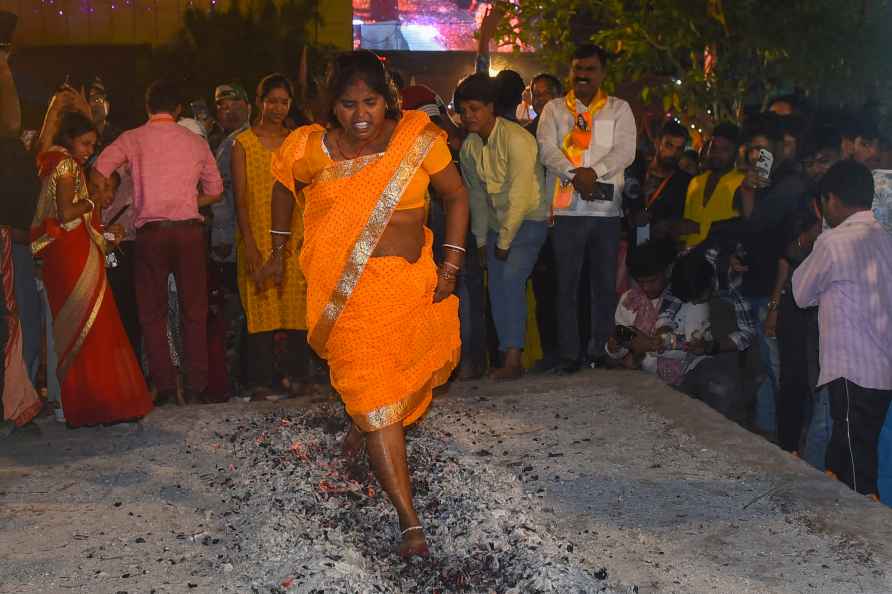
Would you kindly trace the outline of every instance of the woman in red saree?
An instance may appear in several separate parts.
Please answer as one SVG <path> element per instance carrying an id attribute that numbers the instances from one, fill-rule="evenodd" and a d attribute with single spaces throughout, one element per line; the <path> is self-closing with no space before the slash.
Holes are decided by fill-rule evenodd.
<path id="1" fill-rule="evenodd" d="M 140 368 L 123 327 L 106 277 L 104 257 L 107 243 L 98 225 L 100 219 L 96 204 L 90 199 L 82 166 L 94 152 L 98 134 L 91 120 L 79 112 L 67 112 L 62 115 L 54 146 L 38 156 L 38 170 L 43 184 L 31 232 L 31 244 L 34 255 L 42 260 L 42 275 L 53 316 L 53 333 L 58 362 L 57 375 L 61 384 L 63 409 L 67 423 L 74 427 L 112 423 L 137 419 L 147 414 L 152 408 L 152 401 Z"/>
<path id="2" fill-rule="evenodd" d="M 379 57 L 365 50 L 339 55 L 327 79 L 328 95 L 333 101 L 327 130 L 315 125 L 297 129 L 283 144 L 273 159 L 272 246 L 267 268 L 276 279 L 283 278 L 295 199 L 303 209 L 303 241 L 300 247 L 300 264 L 307 282 L 307 324 L 310 347 L 328 361 L 332 381 L 353 423 L 345 441 L 345 453 L 356 454 L 365 440 L 372 469 L 398 512 L 402 539 L 400 552 L 404 557 L 429 554 L 425 537 L 414 507 L 405 449 L 404 428 L 419 419 L 430 405 L 433 388 L 447 381 L 460 355 L 458 300 L 452 293 L 464 253 L 468 221 L 468 196 L 453 162 L 443 133 L 423 112 L 401 112 L 398 93 Z M 430 230 L 424 227 L 426 190 L 430 184 L 442 198 L 447 212 L 446 259 L 438 271 L 432 257 Z"/>

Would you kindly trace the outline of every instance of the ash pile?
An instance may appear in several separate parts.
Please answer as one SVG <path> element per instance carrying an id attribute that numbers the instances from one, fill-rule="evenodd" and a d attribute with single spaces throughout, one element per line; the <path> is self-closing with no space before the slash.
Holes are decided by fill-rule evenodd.
<path id="1" fill-rule="evenodd" d="M 226 447 L 226 460 L 208 480 L 210 489 L 224 502 L 218 512 L 226 526 L 226 551 L 218 560 L 223 592 L 352 593 L 390 592 L 527 594 L 553 592 L 563 594 L 609 592 L 606 569 L 574 554 L 574 544 L 555 538 L 536 517 L 537 502 L 524 493 L 519 482 L 511 472 L 458 449 L 447 433 L 437 429 L 434 422 L 424 422 L 406 434 L 417 508 L 431 549 L 430 559 L 402 561 L 397 554 L 399 535 L 397 516 L 364 459 L 348 463 L 340 454 L 340 441 L 347 427 L 342 409 L 328 402 L 307 409 L 267 412 L 228 425 L 228 431 L 216 435 Z"/>

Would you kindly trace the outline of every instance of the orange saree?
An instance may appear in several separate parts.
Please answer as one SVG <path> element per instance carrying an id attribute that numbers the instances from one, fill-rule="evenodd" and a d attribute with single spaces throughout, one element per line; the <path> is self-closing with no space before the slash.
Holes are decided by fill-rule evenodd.
<path id="1" fill-rule="evenodd" d="M 433 388 L 445 382 L 458 362 L 460 347 L 457 298 L 452 296 L 438 303 L 432 303 L 438 277 L 432 255 L 430 230 L 425 229 L 425 243 L 419 260 L 413 263 L 399 257 L 370 257 L 410 182 L 422 172 L 423 164 L 435 143 L 444 143 L 443 134 L 422 112 L 406 112 L 394 132 L 386 152 L 332 163 L 318 171 L 296 198 L 303 211 L 304 237 L 299 260 L 307 281 L 307 321 L 310 346 L 329 363 L 332 383 L 357 427 L 368 433 L 398 422 L 409 425 L 422 416 L 431 402 Z M 295 167 L 305 156 L 311 134 L 319 142 L 318 125 L 297 129 L 282 146 L 272 162 L 273 174 L 279 182 L 295 192 Z"/>
<path id="2" fill-rule="evenodd" d="M 58 356 L 57 375 L 61 385 L 63 410 L 68 424 L 75 427 L 132 420 L 146 415 L 153 406 L 142 372 L 120 320 L 118 311 L 106 278 L 103 240 L 91 213 L 63 224 L 56 215 L 56 183 L 61 176 L 75 176 L 75 201 L 86 197 L 86 184 L 79 166 L 61 149 L 41 155 L 39 162 L 43 187 L 31 233 L 32 253 L 42 261 L 43 279 L 53 317 L 54 347 Z"/>

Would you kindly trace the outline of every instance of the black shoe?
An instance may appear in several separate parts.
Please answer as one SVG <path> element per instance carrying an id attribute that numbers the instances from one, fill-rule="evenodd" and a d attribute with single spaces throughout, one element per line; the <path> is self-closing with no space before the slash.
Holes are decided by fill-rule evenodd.
<path id="1" fill-rule="evenodd" d="M 154 403 L 156 407 L 164 406 L 169 405 L 176 404 L 177 398 L 176 390 L 159 390 L 156 395 Z"/>
<path id="2" fill-rule="evenodd" d="M 530 372 L 536 374 L 550 373 L 561 364 L 561 361 L 548 357 L 544 357 L 535 363 Z"/>
<path id="3" fill-rule="evenodd" d="M 566 376 L 574 374 L 580 370 L 581 366 L 578 361 L 574 361 L 564 360 L 560 364 L 553 368 L 552 373 L 559 376 Z"/>
<path id="4" fill-rule="evenodd" d="M 609 367 L 610 358 L 605 355 L 600 355 L 596 356 L 591 356 L 587 358 L 586 363 L 586 367 L 593 369 L 605 368 Z"/>

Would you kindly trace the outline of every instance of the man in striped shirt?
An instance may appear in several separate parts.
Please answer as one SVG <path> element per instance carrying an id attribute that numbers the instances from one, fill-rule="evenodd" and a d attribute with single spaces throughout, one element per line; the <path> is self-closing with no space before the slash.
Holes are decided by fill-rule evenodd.
<path id="1" fill-rule="evenodd" d="M 877 448 L 879 437 L 892 397 L 892 238 L 877 221 L 871 210 L 874 191 L 873 177 L 866 167 L 854 161 L 844 161 L 836 164 L 827 172 L 819 186 L 824 217 L 832 228 L 819 236 L 810 255 L 795 271 L 793 277 L 793 296 L 801 308 L 819 305 L 820 348 L 820 374 L 817 386 L 827 385 L 830 391 L 833 430 L 827 453 L 827 467 L 841 480 L 860 493 L 877 494 L 878 457 Z"/>

